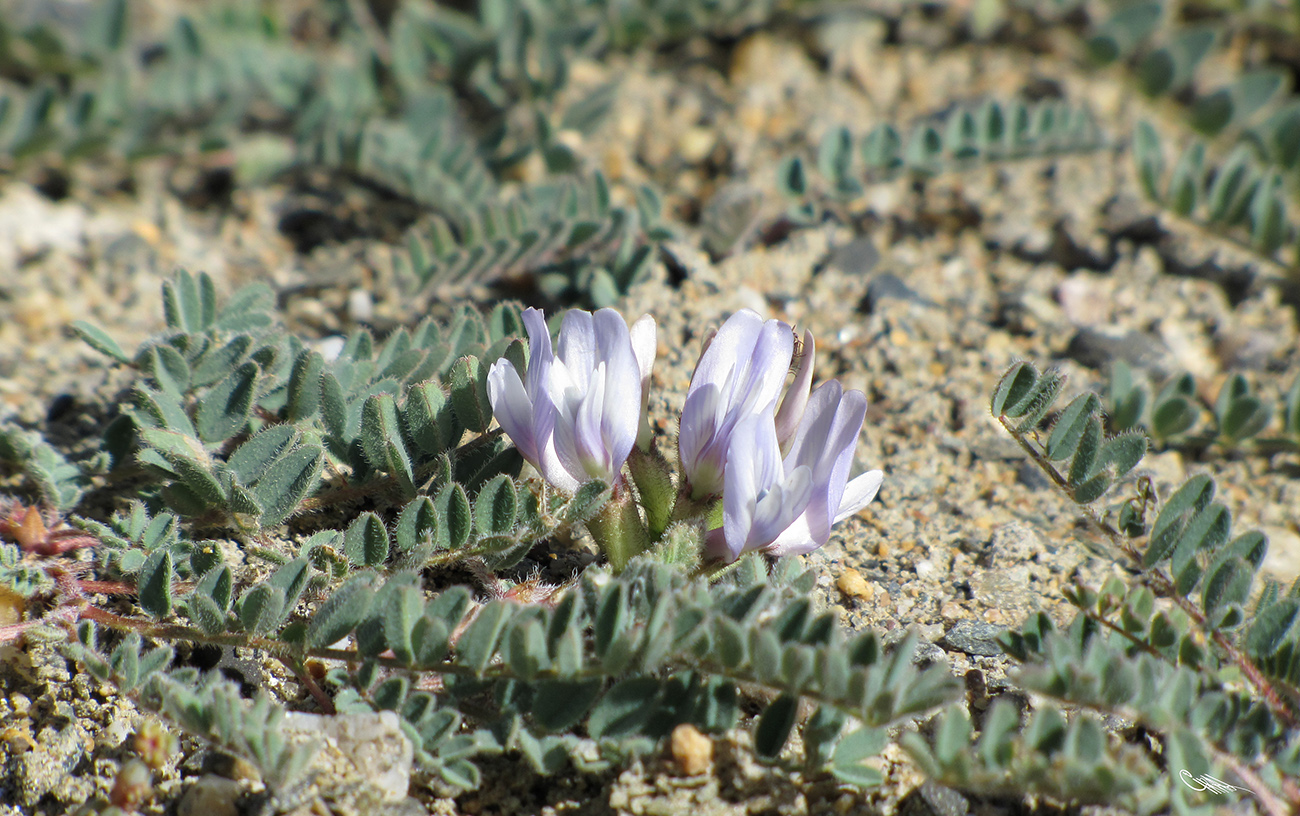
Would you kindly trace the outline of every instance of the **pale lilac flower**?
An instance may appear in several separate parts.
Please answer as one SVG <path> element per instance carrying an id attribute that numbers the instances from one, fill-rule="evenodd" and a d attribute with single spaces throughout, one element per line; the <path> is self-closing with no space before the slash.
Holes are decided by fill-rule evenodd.
<path id="1" fill-rule="evenodd" d="M 696 366 L 682 412 L 678 448 L 684 476 L 694 498 L 700 499 L 723 490 L 723 476 L 731 434 L 736 425 L 746 417 L 764 415 L 771 419 L 789 368 L 793 350 L 793 336 L 789 325 L 775 319 L 764 322 L 758 314 L 750 310 L 742 310 L 735 313 L 723 324 L 712 338 Z"/>
<path id="2" fill-rule="evenodd" d="M 883 478 L 882 470 L 874 470 L 848 480 L 859 433 L 864 420 L 867 404 L 865 395 L 859 391 L 844 392 L 839 382 L 831 379 L 812 392 L 783 463 L 787 475 L 802 467 L 811 469 L 812 495 L 808 505 L 794 522 L 763 549 L 772 555 L 805 554 L 824 545 L 829 539 L 832 526 L 857 512 L 876 496 Z"/>
<path id="3" fill-rule="evenodd" d="M 541 311 L 529 308 L 522 316 L 530 338 L 530 360 L 524 381 L 508 360 L 497 361 L 488 372 L 488 393 L 497 420 L 522 454 L 550 484 L 572 493 L 583 482 L 595 478 L 614 484 L 636 439 L 641 418 L 643 370 L 647 375 L 652 359 L 642 366 L 625 320 L 613 309 L 601 309 L 594 314 L 574 309 L 565 314 L 559 337 L 558 353 L 553 353 L 549 334 Z"/>
<path id="4" fill-rule="evenodd" d="M 723 503 L 723 528 L 711 531 L 706 541 L 706 556 L 728 563 L 735 560 L 744 552 L 761 548 L 771 543 L 803 513 L 812 497 L 812 470 L 806 465 L 795 466 L 788 474 L 783 467 L 775 425 L 770 417 L 756 415 L 745 417 L 732 429 L 724 478 Z"/>
<path id="5" fill-rule="evenodd" d="M 794 373 L 794 377 L 783 398 L 775 416 L 776 432 L 783 454 L 788 453 L 795 432 L 802 417 L 808 401 L 815 363 L 815 342 L 811 330 L 805 330 Z"/>
<path id="6" fill-rule="evenodd" d="M 629 331 L 631 341 L 641 375 L 641 411 L 639 428 L 636 441 L 638 447 L 644 450 L 648 449 L 652 433 L 649 423 L 648 412 L 649 382 L 651 372 L 657 353 L 657 327 L 654 319 L 650 314 L 645 314 L 631 325 Z"/>

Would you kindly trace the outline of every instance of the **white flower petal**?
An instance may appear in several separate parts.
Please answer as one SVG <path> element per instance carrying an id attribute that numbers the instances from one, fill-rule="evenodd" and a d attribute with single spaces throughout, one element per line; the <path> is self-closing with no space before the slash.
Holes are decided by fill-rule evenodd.
<path id="1" fill-rule="evenodd" d="M 495 418 L 526 460 L 537 466 L 540 461 L 538 441 L 534 426 L 534 407 L 522 381 L 510 361 L 502 359 L 493 364 L 489 371 L 487 382 L 489 399 Z"/>
<path id="2" fill-rule="evenodd" d="M 873 470 L 862 474 L 847 483 L 838 510 L 834 519 L 834 523 L 838 523 L 858 512 L 875 498 L 883 481 L 883 472 L 879 470 Z"/>

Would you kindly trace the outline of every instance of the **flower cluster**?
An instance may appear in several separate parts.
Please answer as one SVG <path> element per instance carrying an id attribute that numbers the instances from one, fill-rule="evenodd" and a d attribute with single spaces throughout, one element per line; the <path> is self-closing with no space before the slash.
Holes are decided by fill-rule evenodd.
<path id="1" fill-rule="evenodd" d="M 710 337 L 694 371 L 682 413 L 678 441 L 677 493 L 663 498 L 672 508 L 645 508 L 645 515 L 695 522 L 707 559 L 728 564 L 750 551 L 784 554 L 809 552 L 827 543 L 832 526 L 867 505 L 879 489 L 883 473 L 877 469 L 850 479 L 849 473 L 866 410 L 866 397 L 831 380 L 811 389 L 815 357 L 813 333 L 806 331 L 798 345 L 790 325 L 744 310 L 735 313 Z M 606 481 L 623 500 L 617 522 L 592 525 L 593 534 L 641 522 L 637 513 L 629 514 L 624 466 L 635 447 L 646 454 L 636 462 L 667 462 L 649 455 L 652 445 L 646 413 L 648 381 L 656 350 L 656 324 L 648 314 L 629 327 L 615 310 L 569 311 L 563 319 L 556 353 L 541 311 L 529 309 L 522 315 L 529 335 L 529 361 L 523 377 L 509 360 L 498 361 L 489 372 L 488 392 L 497 420 L 522 454 L 552 486 L 569 493 L 591 479 Z M 708 524 L 720 499 L 722 525 Z M 659 500 L 654 491 L 641 489 L 642 503 Z M 643 532 L 634 538 L 651 544 L 651 536 Z M 793 360 L 793 381 L 785 387 Z"/>

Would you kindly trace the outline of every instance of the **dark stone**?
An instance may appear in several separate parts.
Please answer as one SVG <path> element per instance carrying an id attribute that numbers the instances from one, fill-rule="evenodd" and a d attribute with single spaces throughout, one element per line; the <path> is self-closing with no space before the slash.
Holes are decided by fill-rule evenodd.
<path id="1" fill-rule="evenodd" d="M 47 411 L 46 418 L 47 422 L 55 422 L 69 415 L 77 406 L 76 398 L 70 394 L 64 393 L 57 396 L 51 401 Z"/>
<path id="2" fill-rule="evenodd" d="M 900 801 L 898 812 L 901 816 L 966 816 L 970 809 L 970 804 L 963 795 L 952 789 L 938 785 L 932 781 L 926 781 L 912 791 Z"/>
<path id="3" fill-rule="evenodd" d="M 1052 482 L 1043 472 L 1040 468 L 1031 462 L 1026 461 L 1018 466 L 1016 474 L 1017 482 L 1032 490 L 1045 490 L 1052 488 Z"/>
<path id="4" fill-rule="evenodd" d="M 1099 370 L 1106 369 L 1115 359 L 1121 359 L 1137 369 L 1160 369 L 1162 344 L 1158 338 L 1142 332 L 1135 331 L 1119 334 L 1091 327 L 1082 327 L 1073 336 L 1064 351 L 1064 356 L 1090 368 Z"/>
<path id="5" fill-rule="evenodd" d="M 873 242 L 869 237 L 864 236 L 855 239 L 835 249 L 826 261 L 825 266 L 849 274 L 867 275 L 879 261 L 880 255 Z"/>
<path id="6" fill-rule="evenodd" d="M 950 651 L 960 651 L 972 656 L 995 656 L 1003 654 L 1005 650 L 996 642 L 996 637 L 1003 632 L 1007 631 L 1007 627 L 978 621 L 964 620 L 956 623 L 940 640 L 939 644 Z"/>
<path id="7" fill-rule="evenodd" d="M 891 273 L 881 273 L 872 277 L 868 284 L 865 295 L 858 307 L 859 311 L 868 314 L 873 313 L 885 299 L 893 299 L 928 307 L 937 305 L 914 290 L 901 279 Z"/>

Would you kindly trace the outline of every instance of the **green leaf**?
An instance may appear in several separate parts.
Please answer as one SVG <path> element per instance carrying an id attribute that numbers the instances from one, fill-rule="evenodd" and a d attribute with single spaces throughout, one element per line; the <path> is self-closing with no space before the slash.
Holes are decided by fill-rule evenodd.
<path id="1" fill-rule="evenodd" d="M 375 394 L 366 399 L 363 409 L 359 436 L 363 453 L 372 467 L 389 473 L 396 478 L 407 498 L 415 495 L 414 474 L 411 459 L 406 449 L 395 400 L 391 394 Z"/>
<path id="2" fill-rule="evenodd" d="M 1271 408 L 1260 399 L 1251 393 L 1250 386 L 1242 375 L 1236 374 L 1226 380 L 1217 397 L 1214 409 L 1220 428 L 1220 432 L 1230 444 L 1257 435 L 1266 427 L 1271 419 Z"/>
<path id="3" fill-rule="evenodd" d="M 1096 395 L 1088 392 L 1072 400 L 1062 412 L 1054 425 L 1046 446 L 1046 453 L 1049 459 L 1059 461 L 1068 458 L 1078 446 L 1090 418 L 1100 410 L 1100 402 Z"/>
<path id="4" fill-rule="evenodd" d="M 1210 221 L 1230 225 L 1238 223 L 1246 218 L 1259 178 L 1259 171 L 1254 167 L 1253 153 L 1247 145 L 1238 145 L 1216 171 L 1208 193 L 1207 217 Z"/>
<path id="5" fill-rule="evenodd" d="M 1226 561 L 1209 573 L 1202 588 L 1202 603 L 1208 617 L 1211 621 L 1230 604 L 1241 605 L 1248 599 L 1253 581 L 1253 572 L 1243 560 L 1234 558 Z"/>
<path id="6" fill-rule="evenodd" d="M 791 198 L 799 198 L 805 196 L 808 192 L 807 172 L 804 167 L 802 159 L 796 156 L 792 156 L 783 160 L 778 170 L 778 184 L 782 193 Z"/>
<path id="7" fill-rule="evenodd" d="M 146 559 L 139 572 L 137 583 L 138 600 L 141 607 L 146 613 L 155 618 L 166 618 L 173 612 L 173 596 L 172 583 L 174 574 L 171 550 L 157 550 Z"/>
<path id="8" fill-rule="evenodd" d="M 768 706 L 759 719 L 754 732 L 754 745 L 756 754 L 762 759 L 773 760 L 778 757 L 788 739 L 797 718 L 799 703 L 798 695 L 782 694 Z"/>
<path id="9" fill-rule="evenodd" d="M 215 317 L 215 289 L 211 277 L 201 272 L 197 279 L 184 269 L 180 269 L 172 279 L 163 283 L 164 315 L 169 328 L 192 334 L 202 332 L 211 325 Z"/>
<path id="10" fill-rule="evenodd" d="M 443 620 L 426 614 L 417 621 L 412 631 L 411 641 L 415 654 L 414 660 L 417 667 L 432 668 L 438 665 L 446 656 L 450 649 L 450 630 Z"/>
<path id="11" fill-rule="evenodd" d="M 1233 103 L 1233 123 L 1240 125 L 1253 114 L 1268 104 L 1286 85 L 1286 74 L 1278 69 L 1267 68 L 1245 72 L 1234 82 L 1231 88 Z"/>
<path id="12" fill-rule="evenodd" d="M 1122 477 L 1131 471 L 1145 455 L 1149 444 L 1146 435 L 1135 432 L 1127 432 L 1108 439 L 1102 447 L 1097 467 L 1107 469 L 1114 478 Z"/>
<path id="13" fill-rule="evenodd" d="M 1215 136 L 1234 120 L 1234 96 L 1230 88 L 1222 88 L 1214 92 L 1200 97 L 1192 104 L 1189 115 L 1192 127 L 1206 136 Z"/>
<path id="14" fill-rule="evenodd" d="M 887 732 L 883 729 L 864 727 L 845 735 L 837 745 L 831 757 L 831 771 L 838 780 L 860 787 L 872 787 L 880 784 L 883 780 L 883 776 L 877 769 L 864 765 L 864 761 L 880 754 L 887 742 Z"/>
<path id="15" fill-rule="evenodd" d="M 328 434 L 344 446 L 351 441 L 348 425 L 348 404 L 341 384 L 332 371 L 324 370 L 320 378 L 320 407 L 323 424 Z"/>
<path id="16" fill-rule="evenodd" d="M 462 486 L 454 482 L 443 487 L 434 500 L 437 516 L 440 521 L 438 529 L 438 543 L 437 550 L 463 549 L 468 543 L 472 527 L 472 515 L 469 501 Z"/>
<path id="17" fill-rule="evenodd" d="M 1089 413 L 1082 423 L 1082 427 L 1067 474 L 1067 483 L 1075 489 L 1098 474 L 1096 466 L 1103 436 L 1100 421 L 1096 414 Z"/>
<path id="18" fill-rule="evenodd" d="M 368 511 L 358 516 L 347 529 L 344 538 L 344 553 L 354 566 L 376 567 L 382 565 L 387 558 L 389 550 L 389 539 L 387 531 L 382 521 L 377 514 Z"/>
<path id="19" fill-rule="evenodd" d="M 1293 598 L 1286 598 L 1258 612 L 1250 628 L 1245 641 L 1248 652 L 1259 659 L 1273 656 L 1290 640 L 1294 640 L 1297 620 L 1300 620 L 1300 601 Z"/>
<path id="20" fill-rule="evenodd" d="M 267 584 L 277 587 L 283 592 L 286 606 L 286 614 L 296 605 L 311 576 L 311 569 L 309 559 L 303 555 L 278 568 L 267 580 Z"/>
<path id="21" fill-rule="evenodd" d="M 261 477 L 253 489 L 253 495 L 263 511 L 258 523 L 264 528 L 278 525 L 295 512 L 300 504 L 317 487 L 324 461 L 324 452 L 319 445 L 303 445 L 278 459 Z"/>
<path id="22" fill-rule="evenodd" d="M 1048 369 L 1038 380 L 1026 398 L 1007 413 L 1011 416 L 1016 416 L 1020 420 L 1013 429 L 1016 434 L 1024 434 L 1034 431 L 1049 411 L 1064 384 L 1064 378 L 1057 369 Z"/>
<path id="23" fill-rule="evenodd" d="M 1252 244 L 1263 254 L 1271 255 L 1279 249 L 1287 237 L 1286 207 L 1284 199 L 1279 191 L 1282 186 L 1280 175 L 1274 172 L 1263 179 L 1256 188 L 1251 200 L 1249 214 Z"/>
<path id="24" fill-rule="evenodd" d="M 1175 166 L 1170 178 L 1168 191 L 1165 200 L 1167 207 L 1177 215 L 1186 217 L 1197 207 L 1204 184 L 1205 145 L 1197 141 L 1188 148 Z"/>
<path id="25" fill-rule="evenodd" d="M 375 594 L 375 576 L 367 574 L 355 576 L 338 588 L 313 614 L 307 628 L 305 641 L 309 647 L 319 648 L 330 646 L 349 634 L 365 617 L 369 611 Z"/>
<path id="26" fill-rule="evenodd" d="M 1161 201 L 1160 191 L 1161 187 L 1160 181 L 1163 174 L 1164 160 L 1159 136 L 1154 126 L 1145 120 L 1141 120 L 1134 131 L 1133 144 L 1134 160 L 1138 169 L 1139 180 L 1145 194 L 1155 202 Z"/>
<path id="27" fill-rule="evenodd" d="M 661 689 L 661 682 L 655 678 L 642 676 L 629 678 L 617 683 L 600 699 L 589 716 L 587 731 L 594 740 L 615 739 L 639 733 L 658 708 Z"/>
<path id="28" fill-rule="evenodd" d="M 393 535 L 394 546 L 400 553 L 410 553 L 425 545 L 431 549 L 437 537 L 438 519 L 434 502 L 428 496 L 420 496 L 408 503 L 400 513 Z"/>
<path id="29" fill-rule="evenodd" d="M 943 151 L 943 140 L 937 129 L 929 125 L 923 125 L 914 129 L 910 135 L 909 141 L 906 149 L 905 160 L 908 169 L 915 173 L 927 175 L 938 171 L 938 160 Z"/>
<path id="30" fill-rule="evenodd" d="M 1147 550 L 1144 556 L 1144 567 L 1149 568 L 1169 557 L 1180 540 L 1189 514 L 1198 513 L 1212 501 L 1215 490 L 1214 482 L 1207 475 L 1199 474 L 1186 481 L 1169 499 L 1162 508 L 1152 528 Z"/>
<path id="31" fill-rule="evenodd" d="M 845 194 L 856 194 L 862 187 L 853 176 L 853 137 L 847 127 L 840 126 L 828 130 L 820 144 L 817 157 L 818 169 L 832 184 L 836 191 Z"/>
<path id="32" fill-rule="evenodd" d="M 869 169 L 891 172 L 902 166 L 901 152 L 902 148 L 901 136 L 891 124 L 882 124 L 872 129 L 863 141 L 861 147 L 862 158 Z"/>
<path id="33" fill-rule="evenodd" d="M 487 390 L 487 379 L 488 367 L 483 365 L 477 357 L 465 356 L 457 360 L 450 373 L 450 400 L 458 420 L 470 431 L 480 433 L 486 430 L 492 419 L 492 411 Z"/>
<path id="34" fill-rule="evenodd" d="M 995 389 L 991 404 L 991 412 L 995 417 L 1008 416 L 1012 417 L 1020 415 L 1009 413 L 1026 401 L 1039 377 L 1037 370 L 1028 362 L 1016 362 L 1004 374 Z"/>
<path id="35" fill-rule="evenodd" d="M 83 320 L 76 320 L 71 325 L 72 330 L 85 342 L 97 351 L 122 364 L 131 364 L 131 359 L 111 337 L 102 329 Z"/>
<path id="36" fill-rule="evenodd" d="M 324 357 L 316 351 L 304 350 L 295 360 L 290 373 L 287 396 L 287 417 L 290 422 L 298 422 L 313 418 L 319 409 L 321 398 L 321 376 L 325 369 Z"/>
<path id="37" fill-rule="evenodd" d="M 227 463 L 232 473 L 240 484 L 248 487 L 259 481 L 287 450 L 291 450 L 299 438 L 297 430 L 290 424 L 271 426 L 259 432 L 240 445 L 230 457 Z"/>
<path id="38" fill-rule="evenodd" d="M 1136 72 L 1138 80 L 1143 92 L 1148 96 L 1154 97 L 1162 95 L 1173 87 L 1177 73 L 1177 63 L 1172 51 L 1168 48 L 1160 48 L 1146 54 L 1138 65 Z"/>
<path id="39" fill-rule="evenodd" d="M 1163 13 L 1161 2 L 1136 2 L 1125 6 L 1100 24 L 1086 42 L 1087 51 L 1091 59 L 1102 65 L 1126 58 L 1146 39 L 1155 31 L 1159 24 Z"/>
<path id="40" fill-rule="evenodd" d="M 497 650 L 500 638 L 511 613 L 511 605 L 505 601 L 495 600 L 481 607 L 473 621 L 462 635 L 457 644 L 459 662 L 478 675 L 482 675 Z"/>
<path id="41" fill-rule="evenodd" d="M 528 682 L 533 681 L 539 673 L 548 667 L 549 659 L 543 623 L 535 617 L 525 617 L 521 616 L 510 629 L 502 644 L 502 657 L 505 664 L 519 679 Z"/>
<path id="42" fill-rule="evenodd" d="M 553 733 L 565 732 L 577 725 L 592 707 L 598 697 L 602 682 L 595 680 L 571 681 L 547 680 L 537 684 L 534 691 L 531 715 L 534 721 L 544 730 Z"/>
<path id="43" fill-rule="evenodd" d="M 413 630 L 423 614 L 425 607 L 424 593 L 418 587 L 409 585 L 396 588 L 384 598 L 383 617 L 383 629 L 386 642 L 398 660 L 409 665 L 414 661 L 416 653 L 413 643 Z"/>
<path id="44" fill-rule="evenodd" d="M 474 502 L 474 524 L 480 535 L 505 535 L 513 531 L 518 502 L 515 485 L 508 475 L 501 474 L 489 481 L 480 491 Z"/>
<path id="45" fill-rule="evenodd" d="M 158 344 L 143 349 L 137 357 L 136 364 L 164 393 L 180 399 L 190 387 L 191 373 L 189 364 L 177 349 L 168 344 Z"/>
<path id="46" fill-rule="evenodd" d="M 208 443 L 221 442 L 241 432 L 247 424 L 257 390 L 261 371 L 257 364 L 251 361 L 245 363 L 216 385 L 212 387 L 199 403 L 195 424 L 201 439 Z"/>
<path id="47" fill-rule="evenodd" d="M 414 386 L 409 390 L 402 411 L 403 419 L 412 440 L 421 451 L 428 455 L 437 455 L 457 444 L 463 431 L 453 412 L 446 396 L 437 381 L 428 381 Z"/>
<path id="48" fill-rule="evenodd" d="M 285 593 L 280 587 L 269 584 L 257 584 L 247 591 L 240 601 L 239 616 L 245 630 L 254 635 L 268 633 L 282 621 L 286 611 Z"/>

